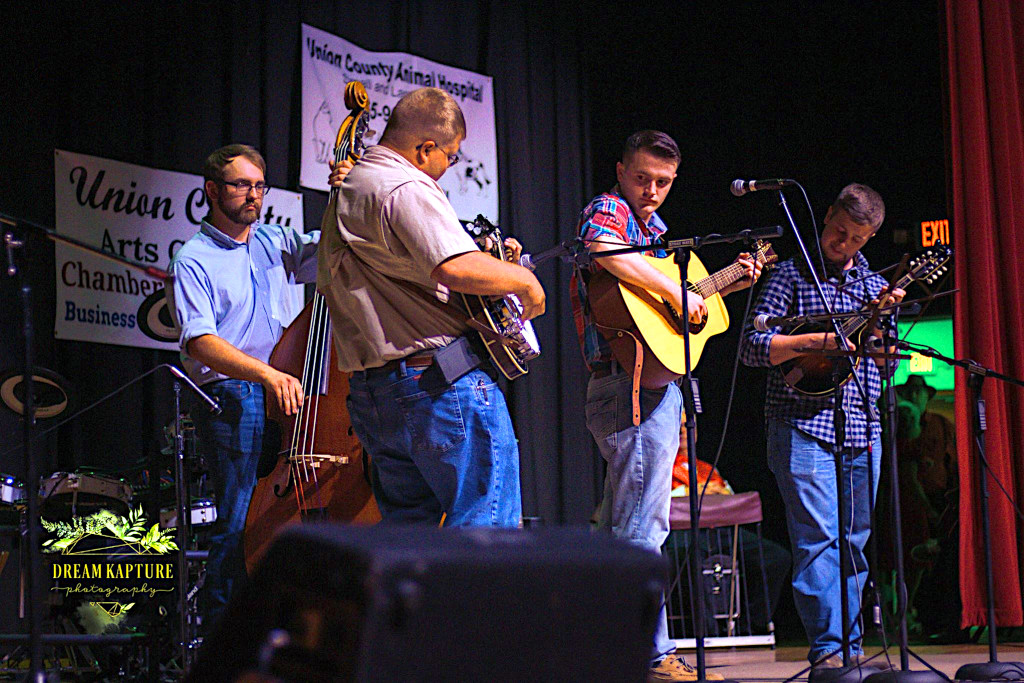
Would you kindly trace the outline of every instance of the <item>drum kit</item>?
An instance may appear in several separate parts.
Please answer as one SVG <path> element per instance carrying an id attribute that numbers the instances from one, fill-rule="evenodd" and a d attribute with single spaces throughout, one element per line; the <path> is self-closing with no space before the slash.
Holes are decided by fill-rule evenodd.
<path id="1" fill-rule="evenodd" d="M 166 641 L 172 650 L 181 644 L 182 638 L 168 613 L 176 610 L 187 614 L 183 620 L 188 626 L 185 639 L 198 646 L 198 588 L 202 586 L 207 538 L 218 515 L 210 489 L 204 460 L 197 451 L 194 427 L 186 415 L 178 418 L 184 447 L 183 470 L 169 467 L 168 456 L 176 457 L 177 443 L 175 422 L 164 429 L 165 446 L 160 451 L 161 458 L 144 459 L 131 469 L 120 472 L 104 472 L 81 468 L 70 471 L 56 471 L 40 478 L 38 488 L 40 517 L 46 522 L 69 524 L 103 511 L 126 518 L 136 510 L 159 511 L 158 526 L 164 530 L 178 528 L 179 509 L 188 509 L 186 544 L 182 549 L 187 557 L 187 590 L 176 606 L 165 601 L 151 609 L 136 609 L 135 614 L 113 631 L 108 619 L 97 622 L 80 608 L 72 612 L 59 592 L 46 594 L 50 622 L 55 632 L 97 635 L 146 633 L 137 642 L 146 642 L 145 649 L 162 639 L 146 638 L 167 631 Z M 27 485 L 16 476 L 0 472 L 0 525 L 20 548 L 27 542 Z M 98 652 L 83 644 L 77 648 L 67 647 L 56 658 L 65 674 L 88 675 L 96 664 Z M 21 653 L 14 651 L 0 656 L 0 676 L 19 670 Z M 165 648 L 157 645 L 157 652 L 129 653 L 125 647 L 119 657 L 160 657 Z M 24 617 L 27 595 L 19 600 L 19 619 Z M 0 570 L 12 553 L 0 551 Z M 178 486 L 174 478 L 177 471 L 183 471 L 184 485 Z M 191 505 L 178 507 L 178 499 L 183 493 Z M 22 558 L 20 571 L 28 571 L 28 566 Z"/>
<path id="2" fill-rule="evenodd" d="M 146 505 L 148 493 L 144 481 L 137 481 L 134 487 L 127 478 L 95 471 L 80 470 L 72 472 L 57 471 L 40 479 L 39 498 L 43 518 L 52 521 L 68 521 L 76 517 L 85 517 L 101 510 L 127 515 L 131 509 Z M 18 516 L 5 513 L 22 511 L 26 504 L 26 488 L 24 482 L 12 475 L 0 472 L 0 519 L 13 520 Z M 202 528 L 213 524 L 217 518 L 216 504 L 212 497 L 193 497 L 191 503 L 190 523 L 193 528 Z M 168 501 L 161 493 L 160 525 L 164 528 L 176 527 L 177 513 L 173 500 Z M 173 499 L 173 486 L 161 483 L 162 492 L 169 489 Z M 161 452 L 166 455 L 172 453 L 166 448 Z"/>

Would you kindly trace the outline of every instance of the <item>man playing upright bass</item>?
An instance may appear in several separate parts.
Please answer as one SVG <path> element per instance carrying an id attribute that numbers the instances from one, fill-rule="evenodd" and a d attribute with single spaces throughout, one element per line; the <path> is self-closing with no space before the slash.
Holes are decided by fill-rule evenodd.
<path id="1" fill-rule="evenodd" d="M 293 415 L 303 400 L 300 380 L 267 365 L 275 345 L 281 336 L 285 288 L 289 283 L 314 281 L 319 231 L 304 234 L 287 227 L 258 223 L 263 200 L 268 189 L 264 177 L 266 165 L 258 151 L 248 145 L 232 144 L 213 151 L 204 164 L 205 192 L 211 209 L 196 234 L 177 251 L 169 267 L 174 279 L 168 298 L 180 332 L 181 355 L 188 375 L 219 401 L 223 413 L 215 416 L 202 409 L 193 412 L 200 444 L 208 460 L 217 502 L 217 521 L 213 531 L 204 590 L 204 627 L 206 631 L 220 616 L 232 592 L 245 577 L 243 531 L 265 437 L 264 401 L 275 401 L 283 412 Z"/>

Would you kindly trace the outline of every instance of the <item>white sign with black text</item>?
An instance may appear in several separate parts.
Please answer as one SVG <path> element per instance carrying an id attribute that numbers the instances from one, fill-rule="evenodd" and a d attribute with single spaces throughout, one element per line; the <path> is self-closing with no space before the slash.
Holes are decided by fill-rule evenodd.
<path id="1" fill-rule="evenodd" d="M 177 248 L 194 235 L 208 211 L 202 176 L 146 167 L 55 149 L 55 224 L 56 232 L 142 265 L 166 269 Z M 171 312 L 167 307 L 163 281 L 128 266 L 64 243 L 55 243 L 56 310 L 54 336 L 58 339 L 105 343 L 136 347 L 177 350 L 177 337 Z M 303 202 L 300 194 L 275 188 L 264 200 L 262 223 L 288 225 L 303 232 Z M 288 322 L 302 309 L 303 285 L 289 287 Z"/>
<path id="2" fill-rule="evenodd" d="M 402 52 L 371 52 L 337 36 L 304 24 L 302 28 L 302 129 L 300 185 L 323 191 L 328 159 L 332 158 L 338 128 L 349 113 L 344 103 L 345 85 L 351 81 L 361 81 L 370 99 L 367 115 L 370 131 L 362 139 L 367 146 L 378 142 L 393 107 L 404 94 L 425 86 L 442 88 L 450 93 L 460 105 L 466 120 L 467 136 L 461 147 L 459 160 L 439 181 L 460 219 L 471 220 L 481 213 L 495 223 L 499 222 L 497 149 L 492 78 Z"/>

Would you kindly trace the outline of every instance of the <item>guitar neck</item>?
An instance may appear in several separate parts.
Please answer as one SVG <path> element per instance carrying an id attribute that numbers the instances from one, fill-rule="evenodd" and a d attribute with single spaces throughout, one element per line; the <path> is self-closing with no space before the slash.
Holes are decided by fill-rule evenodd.
<path id="1" fill-rule="evenodd" d="M 695 291 L 700 294 L 702 298 L 706 299 L 719 292 L 726 287 L 742 279 L 745 275 L 745 269 L 743 265 L 738 263 L 734 263 L 693 284 Z"/>

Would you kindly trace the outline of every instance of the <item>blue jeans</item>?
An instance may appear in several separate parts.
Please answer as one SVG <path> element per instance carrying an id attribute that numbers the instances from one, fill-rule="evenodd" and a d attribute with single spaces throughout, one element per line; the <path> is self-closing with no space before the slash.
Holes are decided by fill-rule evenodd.
<path id="1" fill-rule="evenodd" d="M 767 423 L 768 463 L 777 480 L 784 501 L 793 557 L 793 587 L 796 605 L 810 644 L 809 659 L 812 663 L 841 647 L 843 628 L 841 614 L 840 569 L 835 460 L 831 445 L 817 440 L 785 422 L 769 418 Z M 880 435 L 876 429 L 870 454 L 870 473 L 868 449 L 846 449 L 844 460 L 843 493 L 848 515 L 853 514 L 843 525 L 849 532 L 853 572 L 848 579 L 846 588 L 853 627 L 850 636 L 851 654 L 863 653 L 859 620 L 862 593 L 867 579 L 868 567 L 864 549 L 869 537 L 871 508 L 877 491 L 881 452 Z"/>
<path id="2" fill-rule="evenodd" d="M 204 586 L 204 629 L 208 631 L 219 619 L 232 593 L 246 578 L 243 540 L 244 528 L 250 500 L 256 481 L 256 470 L 264 445 L 264 387 L 257 383 L 233 379 L 209 383 L 201 388 L 219 401 L 223 413 L 213 416 L 203 405 L 191 410 L 200 444 L 207 459 L 217 503 L 217 521 L 210 537 L 210 549 Z"/>
<path id="3" fill-rule="evenodd" d="M 517 527 L 521 517 L 521 501 L 518 447 L 503 394 L 493 379 L 480 369 L 473 370 L 452 384 L 447 384 L 436 367 L 420 368 L 407 367 L 404 362 L 393 362 L 381 368 L 352 373 L 348 406 L 355 434 L 372 457 L 372 483 L 375 497 L 385 522 L 438 524 L 445 513 L 445 526 Z"/>
<path id="4" fill-rule="evenodd" d="M 658 390 L 641 389 L 641 421 L 639 426 L 632 425 L 632 376 L 620 370 L 617 374 L 590 380 L 587 391 L 586 412 L 587 425 L 608 465 L 605 494 L 611 496 L 611 528 L 613 535 L 660 554 L 661 548 L 669 533 L 669 515 L 671 500 L 672 469 L 678 449 L 682 410 L 680 389 L 674 384 Z M 675 650 L 675 644 L 668 636 L 666 608 L 663 603 L 656 628 L 651 656 L 652 662 Z"/>

